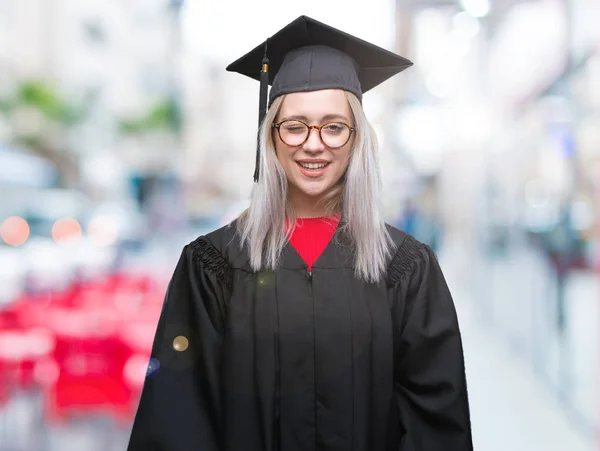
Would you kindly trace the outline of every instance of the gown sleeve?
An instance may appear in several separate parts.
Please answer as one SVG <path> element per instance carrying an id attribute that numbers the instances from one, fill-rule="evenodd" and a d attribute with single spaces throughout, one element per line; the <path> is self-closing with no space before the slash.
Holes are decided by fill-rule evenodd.
<path id="1" fill-rule="evenodd" d="M 228 293 L 227 280 L 231 272 L 226 261 L 206 238 L 200 238 L 184 247 L 168 287 L 152 347 L 151 358 L 129 441 L 128 451 L 215 451 L 219 449 L 220 387 L 220 367 L 223 339 L 225 299 Z"/>
<path id="2" fill-rule="evenodd" d="M 455 306 L 441 269 L 434 253 L 429 247 L 408 236 L 400 246 L 389 270 L 394 283 L 395 301 L 393 306 L 395 342 L 395 363 L 394 374 L 395 395 L 401 419 L 400 444 L 399 451 L 472 451 L 473 447 L 462 341 Z"/>

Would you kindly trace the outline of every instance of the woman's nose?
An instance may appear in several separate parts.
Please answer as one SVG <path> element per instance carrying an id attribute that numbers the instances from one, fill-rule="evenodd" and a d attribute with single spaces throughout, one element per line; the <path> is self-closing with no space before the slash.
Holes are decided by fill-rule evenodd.
<path id="1" fill-rule="evenodd" d="M 319 151 L 324 150 L 325 147 L 321 139 L 318 128 L 311 128 L 309 131 L 309 136 L 304 146 L 306 150 Z"/>

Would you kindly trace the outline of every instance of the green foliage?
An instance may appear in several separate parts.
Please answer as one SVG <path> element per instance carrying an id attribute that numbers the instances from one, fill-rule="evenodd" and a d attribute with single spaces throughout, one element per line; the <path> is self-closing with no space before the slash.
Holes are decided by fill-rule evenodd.
<path id="1" fill-rule="evenodd" d="M 155 131 L 168 131 L 176 133 L 180 131 L 180 119 L 179 108 L 174 99 L 169 98 L 158 102 L 145 114 L 137 118 L 130 118 L 121 120 L 119 126 L 121 132 L 125 134 L 138 134 L 149 133 Z"/>
<path id="2" fill-rule="evenodd" d="M 77 106 L 70 104 L 61 98 L 50 86 L 37 82 L 25 82 L 20 85 L 17 94 L 19 104 L 28 105 L 37 109 L 48 118 L 67 126 L 74 125 L 80 121 L 85 114 L 85 107 Z"/>
<path id="3" fill-rule="evenodd" d="M 44 115 L 48 119 L 68 127 L 76 124 L 84 118 L 87 110 L 87 101 L 80 105 L 75 105 L 63 99 L 55 89 L 45 82 L 27 80 L 19 83 L 11 97 L 9 98 L 0 99 L 0 112 L 6 114 L 21 107 L 26 106 L 34 108 Z"/>

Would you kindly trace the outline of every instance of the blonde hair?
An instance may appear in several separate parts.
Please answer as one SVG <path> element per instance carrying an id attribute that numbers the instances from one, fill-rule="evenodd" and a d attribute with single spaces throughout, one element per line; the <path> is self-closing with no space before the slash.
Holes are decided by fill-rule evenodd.
<path id="1" fill-rule="evenodd" d="M 377 282 L 384 276 L 387 261 L 393 250 L 394 245 L 384 222 L 380 204 L 382 190 L 378 157 L 378 146 L 376 134 L 366 117 L 361 104 L 355 95 L 345 92 L 353 115 L 357 132 L 350 154 L 349 166 L 337 185 L 325 195 L 326 214 L 342 213 L 344 223 L 340 226 L 351 239 L 354 257 L 355 277 L 368 282 Z M 276 268 L 282 251 L 287 244 L 290 231 L 286 230 L 286 217 L 295 223 L 296 217 L 288 198 L 288 182 L 283 168 L 277 158 L 273 140 L 272 127 L 285 97 L 280 95 L 273 103 L 268 111 L 260 129 L 260 176 L 252 191 L 250 207 L 242 214 L 237 222 L 237 229 L 241 247 L 248 245 L 251 267 L 256 271 Z"/>

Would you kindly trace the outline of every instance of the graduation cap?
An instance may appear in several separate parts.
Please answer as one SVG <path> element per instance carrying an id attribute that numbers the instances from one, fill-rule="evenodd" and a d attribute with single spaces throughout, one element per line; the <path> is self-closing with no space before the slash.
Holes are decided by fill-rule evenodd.
<path id="1" fill-rule="evenodd" d="M 353 93 L 361 101 L 363 94 L 398 73 L 411 66 L 412 61 L 306 16 L 300 16 L 264 42 L 228 66 L 225 70 L 239 73 L 260 81 L 259 127 L 265 117 L 267 108 L 278 96 L 295 92 L 315 91 L 325 89 L 340 89 Z M 258 181 L 260 153 L 257 147 L 254 181 Z M 268 95 L 268 85 L 272 86 Z"/>

